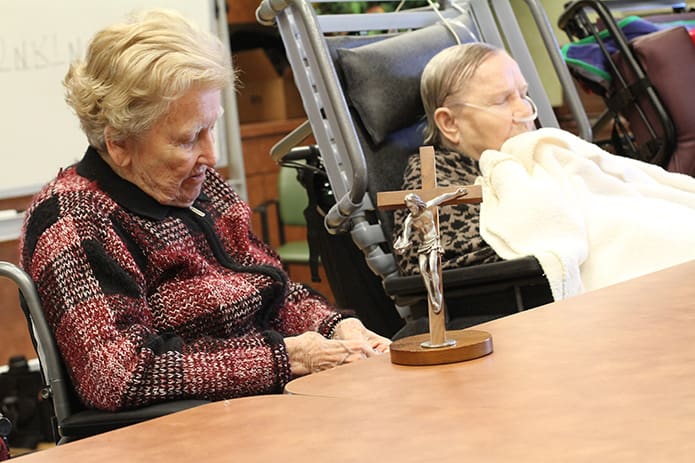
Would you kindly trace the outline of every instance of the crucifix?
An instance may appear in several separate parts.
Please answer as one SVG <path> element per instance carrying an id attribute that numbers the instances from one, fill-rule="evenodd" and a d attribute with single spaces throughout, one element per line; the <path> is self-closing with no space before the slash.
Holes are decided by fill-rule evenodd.
<path id="1" fill-rule="evenodd" d="M 477 203 L 483 200 L 480 186 L 459 186 L 437 187 L 436 168 L 433 147 L 427 146 L 420 149 L 421 178 L 421 188 L 416 190 L 381 192 L 377 193 L 377 206 L 383 209 L 394 209 L 406 206 L 410 212 L 405 221 L 403 234 L 394 241 L 394 252 L 401 252 L 413 244 L 418 245 L 418 259 L 420 272 L 428 294 L 429 340 L 425 334 L 407 339 L 402 346 L 397 340 L 391 347 L 391 356 L 394 363 L 412 364 L 416 365 L 446 363 L 474 358 L 490 353 L 492 349 L 491 337 L 488 333 L 469 330 L 460 330 L 454 333 L 451 338 L 447 337 L 441 271 L 441 258 L 442 250 L 439 234 L 438 206 L 465 203 Z M 410 238 L 416 234 L 417 243 L 412 243 Z"/>

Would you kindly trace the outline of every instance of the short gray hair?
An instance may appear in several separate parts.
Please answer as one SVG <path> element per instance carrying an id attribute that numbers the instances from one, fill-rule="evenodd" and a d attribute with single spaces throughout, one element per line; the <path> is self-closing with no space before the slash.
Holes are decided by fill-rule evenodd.
<path id="1" fill-rule="evenodd" d="M 442 106 L 449 95 L 461 91 L 487 57 L 503 50 L 492 45 L 482 42 L 473 42 L 449 47 L 439 52 L 428 62 L 423 71 L 420 84 L 421 97 L 427 119 L 427 123 L 424 133 L 424 144 L 441 144 L 441 135 L 434 119 L 434 113 L 436 109 Z"/>
<path id="2" fill-rule="evenodd" d="M 84 60 L 75 62 L 70 66 L 63 83 L 66 90 L 65 99 L 77 115 L 90 144 L 101 151 L 105 151 L 104 129 L 108 126 L 114 129 L 114 140 L 119 141 L 142 134 L 167 112 L 170 104 L 181 97 L 191 88 L 220 89 L 233 82 L 235 77 L 227 47 L 214 35 L 197 27 L 177 12 L 157 9 L 143 12 L 126 23 L 113 25 L 98 32 L 91 41 Z"/>

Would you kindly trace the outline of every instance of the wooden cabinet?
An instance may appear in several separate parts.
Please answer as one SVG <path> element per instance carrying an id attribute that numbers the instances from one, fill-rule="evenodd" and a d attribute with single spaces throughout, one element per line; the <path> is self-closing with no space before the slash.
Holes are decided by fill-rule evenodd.
<path id="1" fill-rule="evenodd" d="M 6 278 L 0 278 L 0 365 L 6 364 L 11 356 L 18 355 L 23 355 L 28 359 L 36 357 L 28 330 L 26 319 L 19 304 L 18 290 L 15 284 Z M 18 263 L 19 255 L 18 241 L 12 241 L 0 242 L 0 260 L 9 262 Z"/>
<path id="2" fill-rule="evenodd" d="M 227 16 L 229 24 L 244 24 L 256 22 L 255 15 L 255 11 L 260 3 L 260 0 L 227 0 L 228 10 Z"/>

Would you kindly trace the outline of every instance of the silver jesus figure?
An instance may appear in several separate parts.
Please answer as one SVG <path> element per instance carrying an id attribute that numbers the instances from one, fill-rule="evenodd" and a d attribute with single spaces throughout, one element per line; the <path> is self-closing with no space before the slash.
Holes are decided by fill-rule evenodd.
<path id="1" fill-rule="evenodd" d="M 415 233 L 419 246 L 417 250 L 419 269 L 428 293 L 429 302 L 434 313 L 438 314 L 442 307 L 442 296 L 439 283 L 440 275 L 440 270 L 438 266 L 439 257 L 443 252 L 437 228 L 435 224 L 433 213 L 430 209 L 454 198 L 464 196 L 468 193 L 465 188 L 458 188 L 456 191 L 440 195 L 426 202 L 415 193 L 409 193 L 404 198 L 404 202 L 410 213 L 405 219 L 403 232 L 394 243 L 395 253 L 402 254 L 411 244 L 410 238 L 411 232 Z"/>

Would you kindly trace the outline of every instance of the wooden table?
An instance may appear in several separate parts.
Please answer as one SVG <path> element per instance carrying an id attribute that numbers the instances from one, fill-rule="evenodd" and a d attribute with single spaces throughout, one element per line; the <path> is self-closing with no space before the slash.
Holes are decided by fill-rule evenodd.
<path id="1" fill-rule="evenodd" d="M 371 461 L 380 454 L 387 460 L 391 451 L 381 445 L 396 438 L 396 433 L 410 431 L 412 427 L 406 418 L 418 410 L 408 410 L 396 405 L 386 406 L 372 421 L 364 418 L 373 413 L 373 405 L 363 400 L 345 407 L 345 400 L 324 398 L 282 395 L 252 397 L 212 403 L 153 420 L 20 457 L 18 461 L 24 463 L 40 462 L 61 463 L 89 462 L 112 463 L 155 463 L 196 462 L 206 463 L 255 462 L 316 462 Z M 376 455 L 370 449 L 381 448 Z M 401 423 L 393 429 L 392 423 Z"/>
<path id="2" fill-rule="evenodd" d="M 477 442 L 478 448 L 470 455 L 477 461 L 695 461 L 695 260 L 669 269 L 577 297 L 479 325 L 493 335 L 494 352 L 489 356 L 463 363 L 429 367 L 410 367 L 391 364 L 387 356 L 339 368 L 293 381 L 285 388 L 289 393 L 372 401 L 376 410 L 384 403 L 394 402 L 418 406 L 441 417 L 441 421 L 454 446 L 463 446 L 463 442 Z M 413 427 L 432 436 L 433 430 L 423 431 L 418 414 L 412 417 Z"/>
<path id="3" fill-rule="evenodd" d="M 292 381 L 286 389 L 292 395 L 255 397 L 215 403 L 26 456 L 19 461 L 60 463 L 71 461 L 130 462 L 199 461 L 303 461 L 492 462 L 695 461 L 695 261 L 634 280 L 482 325 L 494 335 L 495 351 L 490 356 L 463 363 L 429 367 L 405 367 L 391 364 L 386 355 Z"/>

